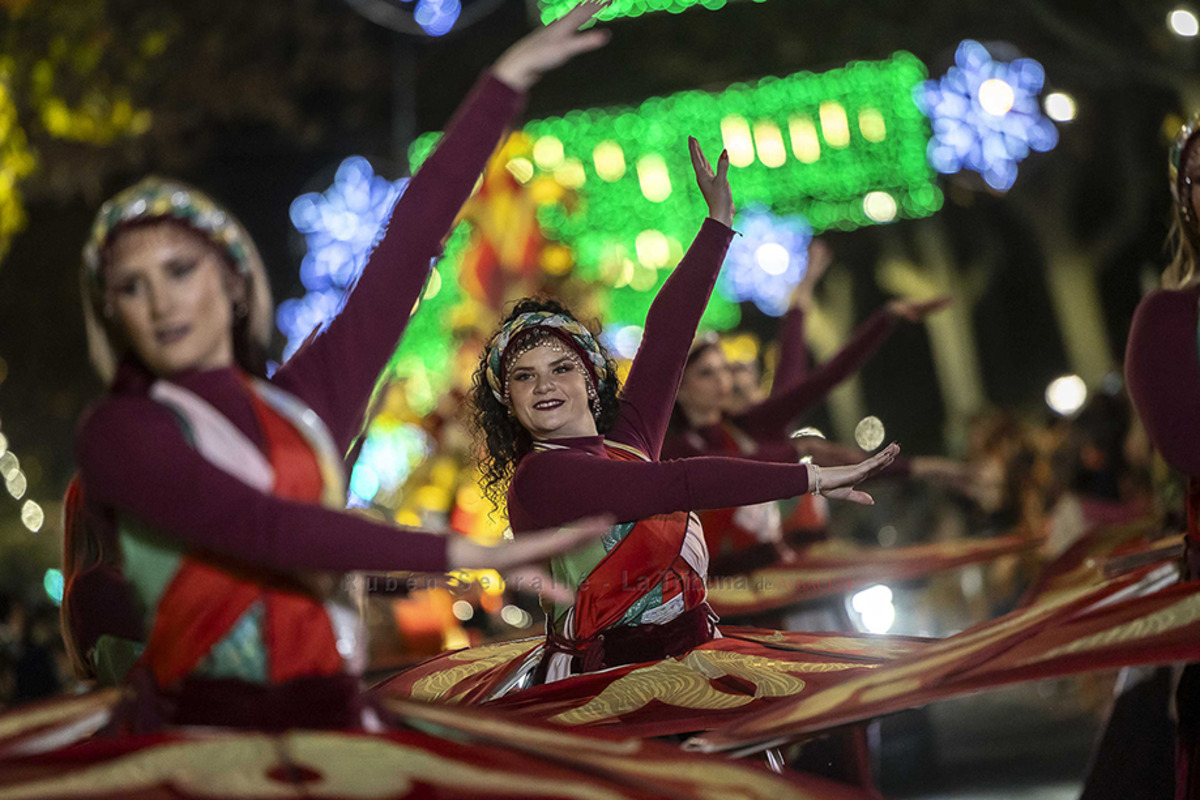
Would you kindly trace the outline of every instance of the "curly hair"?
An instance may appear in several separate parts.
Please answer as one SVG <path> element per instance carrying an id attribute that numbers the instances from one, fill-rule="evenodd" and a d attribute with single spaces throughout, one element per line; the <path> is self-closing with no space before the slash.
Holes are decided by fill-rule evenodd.
<path id="1" fill-rule="evenodd" d="M 485 347 L 473 379 L 471 394 L 472 422 L 477 440 L 484 443 L 485 451 L 480 454 L 480 469 L 483 479 L 483 492 L 497 510 L 502 510 L 507 489 L 517 464 L 532 448 L 532 436 L 494 395 L 487 380 L 488 351 Z M 596 336 L 597 344 L 608 365 L 605 375 L 600 376 L 602 384 L 598 389 L 600 412 L 596 424 L 598 432 L 603 435 L 610 430 L 618 418 L 620 381 L 615 369 L 614 362 Z M 523 314 L 544 311 L 577 318 L 562 302 L 546 297 L 527 297 L 518 301 L 502 321 L 501 326 Z M 596 335 L 597 324 L 583 323 Z"/>

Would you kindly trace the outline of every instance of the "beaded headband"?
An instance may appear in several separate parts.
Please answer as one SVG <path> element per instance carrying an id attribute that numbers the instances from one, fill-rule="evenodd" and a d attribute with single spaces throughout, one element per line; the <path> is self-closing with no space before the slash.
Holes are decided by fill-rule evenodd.
<path id="1" fill-rule="evenodd" d="M 98 284 L 102 281 L 103 249 L 117 230 L 133 222 L 155 219 L 173 219 L 185 224 L 205 236 L 227 256 L 239 274 L 248 273 L 250 254 L 254 252 L 247 233 L 237 220 L 201 191 L 175 180 L 151 176 L 120 192 L 102 205 L 96 217 L 83 253 L 84 263 L 93 282 Z"/>
<path id="2" fill-rule="evenodd" d="M 540 332 L 553 335 L 567 345 L 573 353 L 579 357 L 590 384 L 598 390 L 604 386 L 604 377 L 608 371 L 608 363 L 591 333 L 587 328 L 570 316 L 546 311 L 537 311 L 522 314 L 505 323 L 490 341 L 486 355 L 486 377 L 493 394 L 499 402 L 505 403 L 507 394 L 505 383 L 506 371 L 510 361 L 509 351 L 517 355 L 514 345 L 533 334 Z"/>
<path id="3" fill-rule="evenodd" d="M 1188 151 L 1197 143 L 1197 134 L 1200 134 L 1200 114 L 1196 114 L 1182 126 L 1169 151 L 1168 170 L 1173 198 L 1185 220 L 1192 225 L 1196 225 L 1196 212 L 1191 199 L 1191 177 L 1187 174 L 1186 163 Z"/>

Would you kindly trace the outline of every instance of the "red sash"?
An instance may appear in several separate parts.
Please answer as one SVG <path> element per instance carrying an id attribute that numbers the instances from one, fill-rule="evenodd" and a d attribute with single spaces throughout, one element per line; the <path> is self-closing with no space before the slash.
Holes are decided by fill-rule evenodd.
<path id="1" fill-rule="evenodd" d="M 688 513 L 681 511 L 658 515 L 639 521 L 617 546 L 604 557 L 577 589 L 575 607 L 575 641 L 589 639 L 619 622 L 630 607 L 661 582 L 663 586 L 663 599 L 668 600 L 682 593 L 686 610 L 693 608 L 705 599 L 704 581 L 681 556 L 688 525 Z M 611 458 L 624 461 L 646 460 L 644 456 L 605 443 Z"/>
<path id="2" fill-rule="evenodd" d="M 191 672 L 255 602 L 262 602 L 264 614 L 263 634 L 269 681 L 275 684 L 297 678 L 334 675 L 344 672 L 344 662 L 337 650 L 335 634 L 323 604 L 294 579 L 235 564 L 219 558 L 194 554 L 186 556 L 161 597 L 143 658 L 160 687 L 171 687 Z M 252 391 L 247 391 L 267 441 L 267 454 L 275 474 L 274 496 L 319 504 L 324 483 L 312 448 L 288 421 L 268 406 Z"/>

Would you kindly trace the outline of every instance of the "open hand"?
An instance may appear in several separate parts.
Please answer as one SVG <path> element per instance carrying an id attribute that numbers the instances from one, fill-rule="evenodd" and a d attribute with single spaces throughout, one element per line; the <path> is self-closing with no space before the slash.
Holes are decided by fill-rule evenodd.
<path id="1" fill-rule="evenodd" d="M 695 137 L 689 137 L 689 148 L 693 167 L 698 185 L 709 209 L 709 217 L 731 227 L 733 222 L 734 208 L 729 184 L 727 178 L 729 163 L 728 151 L 723 151 L 718 159 L 718 164 L 715 172 L 704 155 Z"/>
<path id="2" fill-rule="evenodd" d="M 899 444 L 892 443 L 878 453 L 856 464 L 844 466 L 820 468 L 820 493 L 827 497 L 868 505 L 874 505 L 873 497 L 866 493 L 855 489 L 856 485 L 881 471 L 891 464 L 900 451 Z M 810 487 L 813 476 L 810 472 Z"/>
<path id="3" fill-rule="evenodd" d="M 580 32 L 580 28 L 604 8 L 608 3 L 587 1 L 580 4 L 562 18 L 525 36 L 513 45 L 497 60 L 492 71 L 495 77 L 512 88 L 521 91 L 526 91 L 545 73 L 567 62 L 576 55 L 598 49 L 610 39 L 609 31 L 601 29 Z"/>
<path id="4" fill-rule="evenodd" d="M 899 299 L 889 302 L 888 307 L 889 312 L 898 317 L 910 322 L 922 322 L 927 315 L 953 304 L 953 298 L 947 294 L 923 301 L 916 301 Z"/>
<path id="5" fill-rule="evenodd" d="M 584 520 L 556 529 L 522 534 L 514 540 L 494 546 L 482 545 L 460 536 L 456 536 L 450 540 L 447 556 L 448 570 L 463 569 L 495 569 L 501 573 L 514 571 L 520 567 L 540 564 L 555 556 L 571 551 L 604 534 L 613 525 L 613 519 L 606 517 L 597 517 Z"/>

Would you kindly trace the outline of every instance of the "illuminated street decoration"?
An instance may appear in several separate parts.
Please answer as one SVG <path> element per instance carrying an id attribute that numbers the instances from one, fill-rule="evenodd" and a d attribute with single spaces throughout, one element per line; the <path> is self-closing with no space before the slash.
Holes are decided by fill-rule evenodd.
<path id="1" fill-rule="evenodd" d="M 700 7 L 710 10 L 718 10 L 734 0 L 612 0 L 609 6 L 597 15 L 600 20 L 609 20 L 621 17 L 637 17 L 647 13 L 660 12 L 679 13 L 694 7 Z M 536 0 L 541 20 L 546 24 L 565 15 L 577 4 L 577 0 Z M 753 0 L 760 3 L 766 0 Z"/>
<path id="2" fill-rule="evenodd" d="M 459 0 L 417 0 L 413 14 L 415 22 L 427 33 L 432 36 L 443 36 L 451 30 L 461 14 L 462 8 Z M 401 0 L 405 3 L 410 0 Z"/>
<path id="3" fill-rule="evenodd" d="M 787 309 L 791 292 L 804 276 L 807 265 L 807 251 L 812 238 L 812 228 L 801 216 L 779 217 L 759 206 L 740 213 L 734 227 L 743 234 L 731 243 L 718 289 L 728 298 L 738 302 L 753 301 L 760 310 L 771 316 L 781 316 Z"/>
<path id="4" fill-rule="evenodd" d="M 26 215 L 19 187 L 20 181 L 32 172 L 36 165 L 36 158 L 29 148 L 25 134 L 19 123 L 16 106 L 11 93 L 6 75 L 0 72 L 0 260 L 5 256 L 13 237 L 25 228 Z"/>
<path id="5" fill-rule="evenodd" d="M 966 40 L 957 48 L 954 65 L 939 81 L 928 81 L 917 91 L 917 102 L 930 118 L 934 135 L 928 146 L 928 160 L 940 173 L 953 174 L 965 168 L 979 173 L 991 188 L 1006 192 L 1015 182 L 1019 164 L 1031 151 L 1045 152 L 1057 145 L 1058 135 L 1054 124 L 1042 114 L 1039 99 L 1045 76 L 1043 67 L 1034 59 L 1020 58 L 1008 63 L 994 60 L 986 48 L 978 42 Z"/>
<path id="6" fill-rule="evenodd" d="M 928 75 L 923 65 L 911 54 L 899 53 L 886 61 L 857 63 L 821 74 L 804 73 L 735 85 L 722 92 L 690 91 L 646 101 L 638 106 L 584 110 L 529 123 L 522 132 L 533 139 L 533 158 L 510 161 L 508 169 L 529 179 L 547 173 L 572 184 L 582 200 L 575 209 L 548 204 L 539 217 L 547 233 L 574 251 L 576 277 L 608 287 L 607 324 L 642 325 L 650 302 L 681 256 L 707 210 L 695 188 L 685 138 L 694 134 L 712 159 L 724 147 L 730 151 L 735 200 L 739 205 L 762 204 L 778 215 L 802 215 L 817 232 L 832 228 L 847 230 L 892 219 L 926 217 L 941 208 L 942 196 L 926 158 L 928 124 L 913 101 L 914 91 Z M 738 322 L 737 307 L 718 296 L 709 307 L 703 325 L 723 330 Z M 426 134 L 413 146 L 413 161 L 419 163 L 430 151 L 438 135 Z"/>
<path id="7" fill-rule="evenodd" d="M 366 506 L 380 493 L 394 492 L 408 477 L 416 466 L 429 456 L 432 450 L 430 438 L 420 426 L 387 417 L 372 422 L 350 477 L 350 506 Z"/>
<path id="8" fill-rule="evenodd" d="M 300 276 L 307 293 L 302 298 L 285 300 L 279 306 L 276 323 L 288 339 L 283 358 L 287 359 L 314 330 L 323 329 L 341 310 L 349 290 L 356 282 L 391 210 L 407 185 L 407 178 L 391 182 L 377 175 L 366 158 L 354 156 L 344 160 L 339 167 L 331 187 L 322 193 L 307 193 L 293 200 L 289 214 L 294 227 L 305 237 L 307 252 L 301 265 Z"/>

